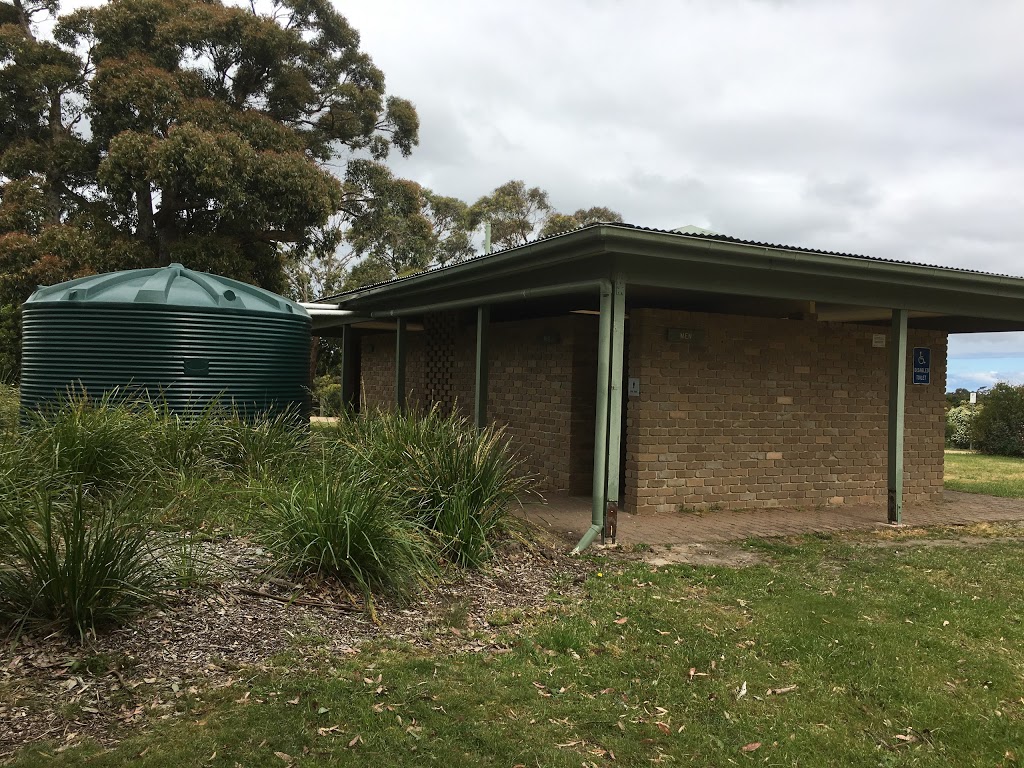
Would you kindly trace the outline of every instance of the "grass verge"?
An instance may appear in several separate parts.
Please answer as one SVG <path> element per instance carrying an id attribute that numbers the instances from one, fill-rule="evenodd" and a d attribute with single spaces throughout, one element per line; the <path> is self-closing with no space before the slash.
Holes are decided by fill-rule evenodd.
<path id="1" fill-rule="evenodd" d="M 505 638 L 511 652 L 470 652 L 441 657 L 393 644 L 346 658 L 325 658 L 320 669 L 293 668 L 284 654 L 274 669 L 238 686 L 184 704 L 178 722 L 156 721 L 152 729 L 109 750 L 96 745 L 57 754 L 48 746 L 25 749 L 13 763 L 19 766 L 336 765 L 565 766 L 677 764 L 687 765 L 944 766 L 1018 766 L 1024 741 L 1024 582 L 1024 550 L 998 540 L 980 547 L 884 547 L 837 538 L 753 543 L 771 563 L 739 570 L 594 560 L 585 603 L 554 597 L 548 612 L 527 619 Z"/>
<path id="2" fill-rule="evenodd" d="M 1013 498 L 1024 498 L 1024 459 L 968 453 L 945 452 L 945 487 L 952 490 Z"/>

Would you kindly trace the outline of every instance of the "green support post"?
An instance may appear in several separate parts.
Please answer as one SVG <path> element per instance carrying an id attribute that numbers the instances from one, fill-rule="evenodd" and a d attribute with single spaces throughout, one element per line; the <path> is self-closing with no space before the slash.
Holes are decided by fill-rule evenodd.
<path id="1" fill-rule="evenodd" d="M 404 411 L 406 407 L 406 363 L 407 341 L 407 320 L 403 317 L 399 317 L 396 322 L 395 382 L 395 398 L 397 410 Z"/>
<path id="2" fill-rule="evenodd" d="M 613 284 L 612 311 L 612 322 L 610 346 L 610 379 L 608 413 L 608 432 L 607 489 L 606 502 L 609 506 L 615 504 L 616 513 L 620 504 L 621 438 L 623 395 L 624 342 L 625 338 L 625 283 L 617 279 Z"/>
<path id="3" fill-rule="evenodd" d="M 607 465 L 608 455 L 609 395 L 613 301 L 611 281 L 602 281 L 600 291 L 599 335 L 597 357 L 597 378 L 592 503 L 592 525 L 574 548 L 573 553 L 583 552 L 603 531 L 607 488 Z"/>
<path id="4" fill-rule="evenodd" d="M 356 330 L 350 325 L 344 325 L 341 330 L 341 395 L 342 407 L 347 410 L 354 411 L 357 403 L 358 382 L 356 375 L 356 367 L 358 351 L 356 341 Z"/>
<path id="5" fill-rule="evenodd" d="M 488 377 L 489 367 L 488 335 L 490 318 L 490 309 L 488 305 L 480 305 L 477 310 L 476 360 L 474 418 L 476 429 L 483 429 L 487 424 Z"/>
<path id="6" fill-rule="evenodd" d="M 890 524 L 900 524 L 902 518 L 903 486 L 904 413 L 906 388 L 907 323 L 908 313 L 903 309 L 893 309 L 890 340 L 888 427 L 888 485 L 888 500 L 887 519 Z"/>

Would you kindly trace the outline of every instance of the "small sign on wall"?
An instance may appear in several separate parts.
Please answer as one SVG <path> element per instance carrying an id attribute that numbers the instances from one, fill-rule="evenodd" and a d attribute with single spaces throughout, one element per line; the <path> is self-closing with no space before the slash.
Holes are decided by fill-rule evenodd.
<path id="1" fill-rule="evenodd" d="M 884 348 L 886 345 L 886 334 L 872 334 L 872 346 L 875 348 Z"/>
<path id="2" fill-rule="evenodd" d="M 704 340 L 704 329 L 698 328 L 668 328 L 666 331 L 666 340 L 670 342 L 680 342 L 698 345 L 703 344 Z"/>
<path id="3" fill-rule="evenodd" d="M 913 348 L 913 384 L 917 384 L 926 385 L 930 384 L 930 348 Z"/>
<path id="4" fill-rule="evenodd" d="M 640 392 L 640 383 L 639 378 L 631 377 L 628 380 L 628 386 L 627 391 L 629 397 L 639 396 Z"/>

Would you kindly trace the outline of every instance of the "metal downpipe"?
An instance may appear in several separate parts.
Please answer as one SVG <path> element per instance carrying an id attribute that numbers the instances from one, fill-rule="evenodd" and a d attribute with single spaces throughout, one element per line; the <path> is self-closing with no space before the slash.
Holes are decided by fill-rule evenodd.
<path id="1" fill-rule="evenodd" d="M 600 311 L 597 368 L 596 416 L 595 425 L 594 464 L 592 494 L 592 524 L 571 553 L 578 554 L 587 548 L 603 531 L 604 525 L 607 478 L 609 402 L 613 298 L 611 280 L 600 280 Z"/>

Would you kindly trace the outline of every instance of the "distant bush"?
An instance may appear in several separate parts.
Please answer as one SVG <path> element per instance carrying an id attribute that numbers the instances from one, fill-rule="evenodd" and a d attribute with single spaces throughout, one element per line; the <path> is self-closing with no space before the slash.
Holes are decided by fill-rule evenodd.
<path id="1" fill-rule="evenodd" d="M 340 415 L 343 409 L 341 396 L 342 392 L 341 382 L 339 377 L 326 374 L 315 378 L 313 382 L 312 395 L 314 402 L 318 405 L 319 415 L 323 417 Z"/>
<path id="2" fill-rule="evenodd" d="M 1015 386 L 1005 383 L 998 383 L 989 390 L 985 398 L 984 407 L 973 422 L 974 446 L 983 453 L 1010 456 L 1024 456 L 1024 386 Z"/>
<path id="3" fill-rule="evenodd" d="M 981 413 L 983 406 L 977 405 L 964 404 L 951 408 L 946 415 L 946 443 L 948 447 L 964 449 L 972 447 L 973 441 L 973 429 L 976 416 Z"/>

